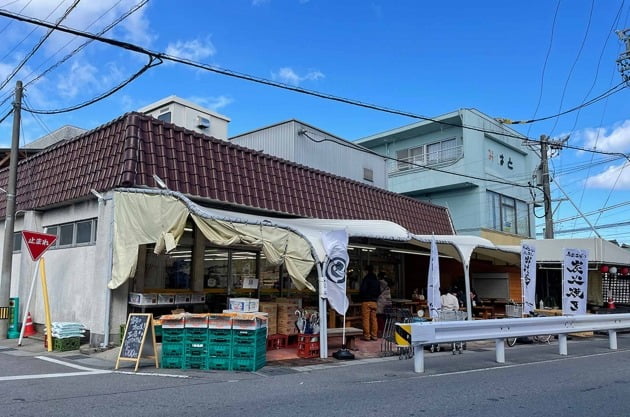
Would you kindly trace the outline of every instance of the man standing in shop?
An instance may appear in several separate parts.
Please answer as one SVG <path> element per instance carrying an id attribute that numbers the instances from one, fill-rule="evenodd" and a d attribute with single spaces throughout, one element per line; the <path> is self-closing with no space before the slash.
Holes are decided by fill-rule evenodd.
<path id="1" fill-rule="evenodd" d="M 363 279 L 360 289 L 362 321 L 363 333 L 362 340 L 377 340 L 378 327 L 376 311 L 377 309 L 377 300 L 380 294 L 380 284 L 375 273 L 372 265 L 367 265 L 367 273 Z"/>

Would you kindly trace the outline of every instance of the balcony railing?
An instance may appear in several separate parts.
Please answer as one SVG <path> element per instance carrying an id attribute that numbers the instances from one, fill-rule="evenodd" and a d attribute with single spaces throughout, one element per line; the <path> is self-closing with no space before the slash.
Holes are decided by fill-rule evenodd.
<path id="1" fill-rule="evenodd" d="M 439 165 L 457 160 L 462 157 L 463 152 L 463 148 L 461 145 L 454 147 L 446 149 L 414 156 L 397 160 L 390 160 L 388 164 L 388 174 L 394 174 L 419 169 L 425 166 Z"/>

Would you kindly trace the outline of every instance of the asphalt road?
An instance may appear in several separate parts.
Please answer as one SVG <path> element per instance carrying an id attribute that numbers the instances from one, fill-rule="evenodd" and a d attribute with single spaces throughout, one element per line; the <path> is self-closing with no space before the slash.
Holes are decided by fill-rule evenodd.
<path id="1" fill-rule="evenodd" d="M 18 357 L 0 353 L 0 404 L 0 416 L 219 416 L 223 417 L 294 416 L 449 416 L 485 417 L 499 415 L 518 416 L 588 416 L 625 417 L 630 415 L 630 334 L 619 335 L 619 351 L 609 351 L 607 338 L 569 340 L 569 356 L 559 356 L 557 345 L 520 345 L 506 349 L 506 364 L 496 364 L 492 346 L 476 348 L 454 356 L 448 352 L 426 353 L 424 374 L 413 373 L 413 360 L 386 359 L 367 362 L 341 362 L 309 370 L 268 366 L 255 373 L 182 371 L 143 369 L 139 373 L 92 369 L 67 360 L 73 367 L 32 357 Z M 17 374 L 7 375 L 9 365 L 30 379 L 16 379 Z"/>

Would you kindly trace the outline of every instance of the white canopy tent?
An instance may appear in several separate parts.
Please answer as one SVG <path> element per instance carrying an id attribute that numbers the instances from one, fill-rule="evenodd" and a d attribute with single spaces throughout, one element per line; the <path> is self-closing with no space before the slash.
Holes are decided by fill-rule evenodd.
<path id="1" fill-rule="evenodd" d="M 155 243 L 157 252 L 174 250 L 184 232 L 184 228 L 189 215 L 204 235 L 211 243 L 224 246 L 240 243 L 260 247 L 270 263 L 284 263 L 291 278 L 298 289 L 316 290 L 306 279 L 313 266 L 317 266 L 319 282 L 319 309 L 321 324 L 320 357 L 328 357 L 326 312 L 327 308 L 325 281 L 322 272 L 322 265 L 327 258 L 320 235 L 328 231 L 345 229 L 350 237 L 401 242 L 425 248 L 430 248 L 431 235 L 413 235 L 400 225 L 389 221 L 367 220 L 338 220 L 299 218 L 283 218 L 242 213 L 209 208 L 195 203 L 179 192 L 162 190 L 117 189 L 114 194 L 114 224 L 112 277 L 108 285 L 110 289 L 115 289 L 136 273 L 139 245 Z M 514 265 L 520 264 L 520 247 L 498 247 L 488 240 L 472 236 L 435 235 L 440 254 L 460 260 L 464 267 L 466 291 L 470 292 L 469 266 L 472 256 L 496 260 Z M 470 319 L 472 314 L 469 300 L 466 308 Z"/>

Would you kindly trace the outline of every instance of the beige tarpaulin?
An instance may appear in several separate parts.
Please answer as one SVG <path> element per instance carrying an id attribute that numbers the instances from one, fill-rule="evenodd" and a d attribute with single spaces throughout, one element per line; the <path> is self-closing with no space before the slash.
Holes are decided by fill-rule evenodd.
<path id="1" fill-rule="evenodd" d="M 290 230 L 272 225 L 242 223 L 205 216 L 202 209 L 193 210 L 179 198 L 170 195 L 135 192 L 115 192 L 114 197 L 115 205 L 112 279 L 108 285 L 111 290 L 118 287 L 136 273 L 138 245 L 156 243 L 155 252 L 169 251 L 175 248 L 184 231 L 186 221 L 189 215 L 209 242 L 216 245 L 227 246 L 239 243 L 260 247 L 268 261 L 273 264 L 285 264 L 288 273 L 297 289 L 316 289 L 305 280 L 315 263 L 311 251 L 311 247 L 304 237 Z"/>

